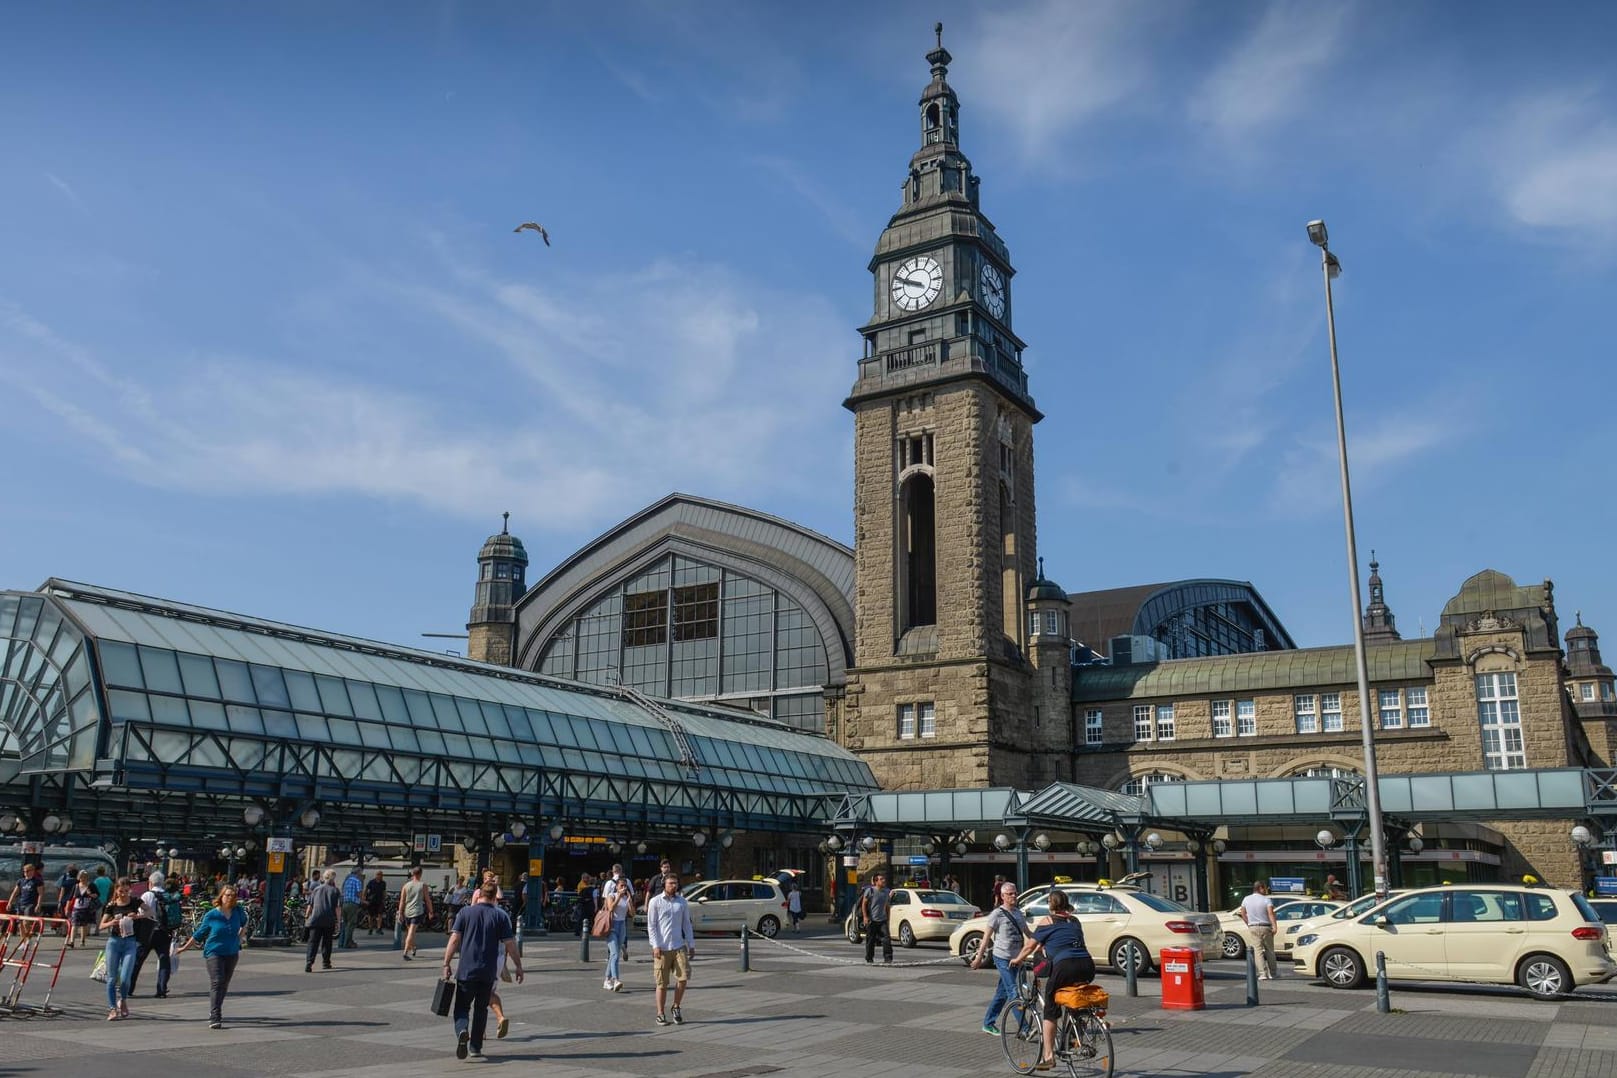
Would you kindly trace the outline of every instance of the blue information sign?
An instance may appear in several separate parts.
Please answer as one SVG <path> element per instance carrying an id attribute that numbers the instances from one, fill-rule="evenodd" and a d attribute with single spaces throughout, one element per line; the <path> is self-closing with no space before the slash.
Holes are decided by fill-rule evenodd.
<path id="1" fill-rule="evenodd" d="M 1305 879 L 1301 877 L 1276 877 L 1269 878 L 1269 887 L 1272 892 L 1287 894 L 1300 894 L 1305 892 Z"/>
<path id="2" fill-rule="evenodd" d="M 1617 877 L 1595 877 L 1595 892 L 1598 896 L 1607 897 L 1617 896 Z"/>
<path id="3" fill-rule="evenodd" d="M 929 863 L 929 858 L 924 855 L 910 855 L 908 858 L 908 864 L 913 865 L 925 865 Z"/>

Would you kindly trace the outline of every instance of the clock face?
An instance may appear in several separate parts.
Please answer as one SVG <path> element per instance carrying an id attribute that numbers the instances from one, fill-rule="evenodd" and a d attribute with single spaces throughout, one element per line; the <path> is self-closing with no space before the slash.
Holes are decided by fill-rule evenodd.
<path id="1" fill-rule="evenodd" d="M 894 273 L 891 289 L 892 298 L 895 305 L 904 311 L 915 311 L 929 306 L 940 294 L 943 281 L 942 270 L 937 261 L 927 256 L 918 256 L 905 260 Z"/>
<path id="2" fill-rule="evenodd" d="M 1004 278 L 998 269 L 990 263 L 984 262 L 980 276 L 983 302 L 995 319 L 1003 318 L 1006 305 L 1006 295 Z"/>

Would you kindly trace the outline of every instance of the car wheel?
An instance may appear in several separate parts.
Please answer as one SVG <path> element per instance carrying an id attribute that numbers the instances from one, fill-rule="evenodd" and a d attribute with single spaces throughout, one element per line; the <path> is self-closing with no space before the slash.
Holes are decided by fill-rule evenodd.
<path id="1" fill-rule="evenodd" d="M 1152 970 L 1153 965 L 1147 948 L 1138 941 L 1131 938 L 1123 938 L 1114 943 L 1109 953 L 1110 965 L 1120 973 L 1126 972 L 1132 951 L 1136 975 L 1146 975 Z"/>
<path id="2" fill-rule="evenodd" d="M 845 937 L 849 943 L 856 945 L 860 944 L 862 934 L 858 926 L 857 922 L 853 917 L 849 917 L 845 922 Z"/>
<path id="3" fill-rule="evenodd" d="M 974 932 L 967 935 L 962 939 L 960 949 L 960 957 L 965 964 L 970 965 L 983 941 L 983 934 L 979 932 Z"/>
<path id="4" fill-rule="evenodd" d="M 1333 988 L 1348 989 L 1359 987 L 1364 982 L 1365 970 L 1363 961 L 1357 953 L 1349 949 L 1338 947 L 1327 951 L 1319 958 L 1318 971 L 1320 977 Z"/>
<path id="5" fill-rule="evenodd" d="M 1223 957 L 1230 959 L 1240 959 L 1244 957 L 1246 947 L 1240 936 L 1233 932 L 1226 932 L 1223 939 L 1222 948 Z"/>
<path id="6" fill-rule="evenodd" d="M 1544 954 L 1535 954 L 1524 960 L 1519 968 L 1517 979 L 1519 985 L 1537 999 L 1554 999 L 1572 991 L 1574 987 L 1571 974 L 1567 966 L 1557 958 Z"/>
<path id="7" fill-rule="evenodd" d="M 917 946 L 918 941 L 909 922 L 905 921 L 900 923 L 898 938 L 901 945 L 907 948 L 913 948 Z"/>
<path id="8" fill-rule="evenodd" d="M 757 930 L 758 934 L 766 938 L 772 939 L 776 937 L 780 928 L 780 922 L 778 918 L 772 915 L 766 915 L 760 919 Z"/>

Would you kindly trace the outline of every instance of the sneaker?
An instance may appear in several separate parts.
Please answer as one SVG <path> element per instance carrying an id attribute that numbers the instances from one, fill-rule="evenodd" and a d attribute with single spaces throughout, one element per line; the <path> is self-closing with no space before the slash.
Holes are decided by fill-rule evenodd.
<path id="1" fill-rule="evenodd" d="M 608 991 L 614 991 L 614 981 L 610 978 L 608 978 L 603 981 L 603 990 Z"/>
<path id="2" fill-rule="evenodd" d="M 469 1031 L 463 1031 L 457 1034 L 457 1042 L 455 1051 L 456 1059 L 465 1060 L 468 1055 Z"/>
<path id="3" fill-rule="evenodd" d="M 620 980 L 614 980 L 612 990 L 616 992 L 621 991 L 624 983 Z"/>
<path id="4" fill-rule="evenodd" d="M 213 1030 L 219 1030 L 224 1028 L 222 1021 L 216 1020 L 209 1021 L 209 1028 Z"/>
<path id="5" fill-rule="evenodd" d="M 480 1049 L 471 1049 L 469 1053 L 469 1061 L 476 1062 L 484 1061 L 486 1057 L 483 1054 Z"/>
<path id="6" fill-rule="evenodd" d="M 683 1024 L 683 1018 L 680 1006 L 674 1005 L 671 1009 L 671 1013 L 674 1024 Z"/>
<path id="7" fill-rule="evenodd" d="M 312 965 L 305 965 L 305 973 L 312 973 L 313 969 Z"/>
<path id="8" fill-rule="evenodd" d="M 894 964 L 894 960 L 891 958 L 884 958 L 882 964 L 885 966 L 890 966 Z"/>
<path id="9" fill-rule="evenodd" d="M 998 1027 L 992 1023 L 988 1023 L 983 1025 L 981 1030 L 984 1034 L 992 1036 L 1000 1036 L 1000 1031 Z"/>
<path id="10" fill-rule="evenodd" d="M 655 1021 L 658 1026 L 665 1026 L 669 1025 L 669 1019 L 662 1013 L 658 1013 L 655 1017 Z"/>

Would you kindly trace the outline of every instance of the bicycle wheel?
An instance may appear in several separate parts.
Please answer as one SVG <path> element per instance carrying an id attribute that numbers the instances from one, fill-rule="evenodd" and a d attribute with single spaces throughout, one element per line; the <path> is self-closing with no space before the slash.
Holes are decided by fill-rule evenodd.
<path id="1" fill-rule="evenodd" d="M 1088 1010 L 1066 1012 L 1066 1048 L 1057 1055 L 1065 1064 L 1071 1078 L 1111 1078 L 1115 1062 L 1111 1035 L 1106 1021 Z"/>
<path id="2" fill-rule="evenodd" d="M 1016 998 L 1004 1005 L 998 1020 L 1002 1048 L 1011 1067 L 1019 1074 L 1031 1074 L 1042 1056 L 1042 1014 L 1040 1005 L 1035 1001 Z"/>

